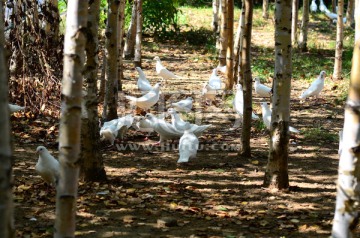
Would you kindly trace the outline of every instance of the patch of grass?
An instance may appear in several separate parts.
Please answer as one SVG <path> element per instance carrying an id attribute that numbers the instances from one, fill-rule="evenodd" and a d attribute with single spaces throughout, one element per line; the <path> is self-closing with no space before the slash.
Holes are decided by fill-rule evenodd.
<path id="1" fill-rule="evenodd" d="M 254 128 L 258 131 L 262 131 L 267 129 L 267 128 L 263 121 L 261 120 L 256 120 L 256 121 L 252 123 Z"/>
<path id="2" fill-rule="evenodd" d="M 301 132 L 304 136 L 304 139 L 307 141 L 326 142 L 338 142 L 338 135 L 327 131 L 321 127 L 316 127 L 318 128 L 312 128 L 306 129 Z"/>

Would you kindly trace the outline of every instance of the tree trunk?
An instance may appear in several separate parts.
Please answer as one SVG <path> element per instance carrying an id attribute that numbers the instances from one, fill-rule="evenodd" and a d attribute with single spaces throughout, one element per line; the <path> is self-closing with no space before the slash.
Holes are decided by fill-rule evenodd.
<path id="1" fill-rule="evenodd" d="M 359 108 L 360 102 L 360 39 L 356 38 L 355 45 L 353 53 L 351 75 L 349 92 L 347 101 L 345 106 L 342 148 L 339 163 L 337 188 L 336 205 L 332 230 L 332 237 L 336 238 L 351 237 L 356 237 L 356 232 L 359 221 L 359 214 L 358 205 L 360 201 L 360 189 L 359 185 L 360 179 L 360 152 L 359 148 L 360 134 L 360 112 Z M 355 31 L 360 32 L 360 15 L 356 15 L 356 27 Z"/>
<path id="2" fill-rule="evenodd" d="M 309 0 L 303 0 L 303 12 L 302 23 L 300 29 L 300 34 L 298 44 L 298 48 L 303 52 L 307 51 L 307 44 L 308 32 L 309 14 Z"/>
<path id="3" fill-rule="evenodd" d="M 243 30 L 245 26 L 245 18 L 244 1 L 242 1 L 242 8 L 239 20 L 239 22 L 236 37 L 234 43 L 234 57 L 233 55 L 234 61 L 234 80 L 237 84 L 238 83 L 240 82 L 242 77 L 240 74 L 241 56 L 240 52 L 242 51 L 243 35 Z"/>
<path id="4" fill-rule="evenodd" d="M 124 77 L 123 72 L 123 61 L 124 41 L 124 36 L 125 16 L 125 12 L 126 0 L 120 0 L 119 13 L 119 20 L 118 25 L 119 23 L 118 40 L 118 51 L 119 49 L 118 58 L 118 90 L 121 91 L 122 91 L 122 81 Z"/>
<path id="5" fill-rule="evenodd" d="M 251 156 L 250 139 L 251 131 L 252 109 L 252 83 L 251 60 L 251 54 L 250 56 L 251 48 L 252 20 L 253 16 L 253 0 L 245 0 L 245 15 L 244 19 L 245 23 L 244 25 L 243 40 L 243 47 L 241 53 L 241 67 L 243 75 L 242 77 L 244 82 L 243 87 L 243 97 L 244 105 L 242 127 L 241 144 L 242 142 L 241 150 L 241 154 L 249 157 Z"/>
<path id="6" fill-rule="evenodd" d="M 0 116 L 0 135 L 1 133 L 0 142 L 0 222 L 0 237 L 8 238 L 15 237 L 15 230 L 13 216 L 13 209 L 12 184 L 12 157 L 11 144 L 10 123 L 10 119 L 8 105 L 8 79 L 5 55 L 5 40 L 4 33 L 3 10 L 3 1 L 0 1 Z"/>
<path id="7" fill-rule="evenodd" d="M 298 20 L 298 10 L 299 0 L 292 0 L 292 32 L 291 36 L 292 44 L 293 46 L 297 44 L 297 38 Z"/>
<path id="8" fill-rule="evenodd" d="M 213 14 L 212 25 L 212 29 L 215 34 L 218 30 L 219 22 L 219 0 L 213 0 L 212 3 Z"/>
<path id="9" fill-rule="evenodd" d="M 354 14 L 354 10 L 355 0 L 348 0 L 348 4 L 346 14 L 346 26 L 349 27 L 353 27 L 355 23 Z"/>
<path id="10" fill-rule="evenodd" d="M 289 133 L 290 93 L 292 70 L 292 63 L 291 59 L 292 55 L 291 38 L 291 0 L 280 0 L 275 2 L 276 5 L 275 10 L 275 71 L 274 75 L 272 104 L 273 106 L 270 129 L 270 151 L 264 179 L 264 186 L 277 188 L 280 189 L 285 189 L 289 187 L 288 170 L 288 153 Z"/>
<path id="11" fill-rule="evenodd" d="M 141 67 L 141 60 L 142 56 L 141 53 L 142 35 L 142 0 L 137 0 L 137 8 L 136 35 L 135 53 L 134 62 L 135 67 Z"/>
<path id="12" fill-rule="evenodd" d="M 134 57 L 134 50 L 137 25 L 137 0 L 133 0 L 132 12 L 130 24 L 127 32 L 125 45 L 124 48 L 124 58 L 126 59 L 130 59 Z"/>
<path id="13" fill-rule="evenodd" d="M 337 25 L 336 40 L 335 59 L 334 66 L 333 79 L 339 80 L 343 77 L 341 75 L 342 73 L 342 61 L 343 41 L 343 32 L 344 26 L 343 22 L 344 6 L 344 0 L 338 0 Z"/>
<path id="14" fill-rule="evenodd" d="M 225 84 L 225 89 L 228 90 L 232 90 L 234 84 L 233 65 L 233 50 L 234 48 L 233 41 L 234 15 L 234 0 L 228 0 L 227 5 L 227 25 L 228 29 L 227 34 L 228 34 L 227 39 L 227 44 L 226 61 L 226 65 L 227 71 L 226 69 L 227 76 L 227 80 Z"/>
<path id="15" fill-rule="evenodd" d="M 64 42 L 64 64 L 62 86 L 62 104 L 59 131 L 59 151 L 60 173 L 59 183 L 57 187 L 56 206 L 56 214 L 54 238 L 75 237 L 75 227 L 76 203 L 78 186 L 79 168 L 80 141 L 82 86 L 83 71 L 85 54 L 84 54 L 86 39 L 84 28 L 87 24 L 87 20 L 88 2 L 81 0 L 70 0 L 67 6 L 67 21 Z"/>
<path id="16" fill-rule="evenodd" d="M 98 145 L 100 144 L 99 129 L 99 125 L 97 93 L 97 82 L 98 60 L 98 54 L 99 50 L 98 45 L 98 31 L 100 7 L 100 0 L 89 0 L 89 6 L 87 26 L 86 58 L 86 63 L 84 73 L 84 80 L 85 88 L 87 89 L 83 99 L 82 116 L 82 125 L 81 129 L 82 141 L 81 160 L 80 158 L 81 168 L 81 175 L 85 181 L 106 181 L 106 175 L 103 162 L 103 159 L 99 151 Z"/>
<path id="17" fill-rule="evenodd" d="M 336 9 L 337 4 L 337 0 L 332 0 L 332 12 L 337 12 Z"/>
<path id="18" fill-rule="evenodd" d="M 105 100 L 105 94 L 106 80 L 105 75 L 106 77 L 106 69 L 107 65 L 106 56 L 106 50 L 104 50 L 103 58 L 102 62 L 100 78 L 100 84 L 99 95 L 99 100 L 100 102 Z M 106 105 L 104 102 L 103 109 L 102 118 L 105 118 L 106 116 L 105 111 L 106 113 Z"/>
<path id="19" fill-rule="evenodd" d="M 227 18 L 227 7 L 226 0 L 221 0 L 221 19 L 220 38 L 220 42 L 219 61 L 219 66 L 223 66 L 226 65 L 226 57 L 228 38 L 227 40 L 228 34 L 228 28 L 227 23 L 228 25 Z"/>
<path id="20" fill-rule="evenodd" d="M 268 9 L 269 7 L 269 0 L 263 0 L 262 11 L 263 9 L 262 16 L 264 19 L 268 19 L 269 15 Z"/>
<path id="21" fill-rule="evenodd" d="M 53 39 L 53 41 L 57 42 L 59 37 L 59 27 L 60 19 L 58 7 L 58 0 L 46 0 L 45 2 L 46 6 L 45 21 L 45 29 L 44 29 L 47 35 Z"/>
<path id="22" fill-rule="evenodd" d="M 118 17 L 120 1 L 118 0 L 110 0 L 109 3 L 108 17 L 106 31 L 106 55 L 107 59 L 106 70 L 106 86 L 105 101 L 106 107 L 105 120 L 108 121 L 112 120 L 118 117 L 117 114 L 117 101 L 116 99 L 118 91 L 117 85 L 118 77 L 118 70 L 117 66 L 118 52 L 117 45 L 118 47 Z"/>

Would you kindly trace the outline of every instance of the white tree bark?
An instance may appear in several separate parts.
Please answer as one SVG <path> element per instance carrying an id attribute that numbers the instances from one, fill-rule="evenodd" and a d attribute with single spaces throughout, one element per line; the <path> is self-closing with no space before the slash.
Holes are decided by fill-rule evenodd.
<path id="1" fill-rule="evenodd" d="M 269 4 L 269 0 L 263 0 L 262 11 L 263 9 L 262 14 L 262 16 L 264 19 L 268 19 L 269 15 L 269 9 L 268 11 L 269 6 L 268 8 Z"/>
<path id="2" fill-rule="evenodd" d="M 133 3 L 132 10 L 132 14 L 130 24 L 127 32 L 125 45 L 124 48 L 124 58 L 127 59 L 134 57 L 134 51 L 137 23 L 137 0 L 134 0 Z"/>
<path id="3" fill-rule="evenodd" d="M 213 14 L 212 23 L 212 28 L 213 32 L 217 32 L 218 31 L 219 21 L 219 0 L 213 0 L 212 3 Z"/>
<path id="4" fill-rule="evenodd" d="M 85 30 L 87 23 L 88 1 L 78 0 L 69 0 L 67 7 L 67 20 L 65 37 L 64 42 L 64 64 L 62 84 L 62 97 L 61 114 L 59 132 L 59 148 L 60 178 L 57 186 L 56 207 L 56 214 L 54 238 L 74 237 L 75 229 L 76 201 L 77 197 L 79 170 L 80 139 L 81 117 L 82 84 L 84 60 L 85 56 L 84 52 L 86 39 Z"/>
<path id="5" fill-rule="evenodd" d="M 291 36 L 292 44 L 293 46 L 297 44 L 297 39 L 298 21 L 298 10 L 299 0 L 292 0 L 292 31 Z"/>
<path id="6" fill-rule="evenodd" d="M 0 206 L 0 237 L 8 238 L 15 237 L 15 233 L 13 215 L 12 181 L 12 159 L 10 125 L 10 119 L 8 105 L 8 78 L 5 57 L 5 39 L 4 35 L 3 8 L 3 1 L 0 1 L 0 72 L 0 136 Z"/>
<path id="7" fill-rule="evenodd" d="M 309 14 L 309 0 L 303 0 L 303 14 L 302 21 L 300 29 L 300 33 L 298 43 L 298 48 L 302 51 L 307 51 L 307 44 L 308 32 Z"/>
<path id="8" fill-rule="evenodd" d="M 290 100 L 290 94 L 292 70 L 292 57 L 291 34 L 291 0 L 280 0 L 275 2 L 275 75 L 273 86 L 273 91 L 272 104 L 273 106 L 270 129 L 270 150 L 268 162 L 265 173 L 264 182 L 264 186 L 277 188 L 278 189 L 285 189 L 289 187 L 288 168 L 288 154 L 289 132 Z"/>
<path id="9" fill-rule="evenodd" d="M 344 10 L 344 0 L 338 0 L 338 7 L 337 16 L 338 14 L 337 23 L 336 41 L 335 58 L 334 66 L 333 79 L 341 80 L 340 79 L 342 78 L 341 73 L 342 75 L 342 62 L 343 42 L 343 34 L 344 24 L 342 18 L 343 20 Z"/>
<path id="10" fill-rule="evenodd" d="M 137 14 L 136 29 L 136 33 L 135 52 L 134 61 L 135 67 L 141 67 L 141 60 L 142 56 L 141 54 L 142 36 L 142 0 L 137 0 Z"/>
<path id="11" fill-rule="evenodd" d="M 106 89 L 104 106 L 105 116 L 105 120 L 108 121 L 117 118 L 117 99 L 116 101 L 118 90 L 117 84 L 118 80 L 118 64 L 117 66 L 118 58 L 118 34 L 117 32 L 119 28 L 118 23 L 120 1 L 116 0 L 110 0 L 109 3 L 108 18 L 107 22 L 106 35 L 106 58 L 107 56 L 106 73 L 105 77 L 106 79 Z"/>
<path id="12" fill-rule="evenodd" d="M 360 145 L 360 93 L 360 39 L 357 37 L 353 53 L 350 88 L 345 108 L 343 135 L 343 140 L 339 163 L 337 187 L 336 205 L 332 231 L 332 237 L 337 238 L 349 238 L 356 237 L 354 233 L 359 222 L 359 212 L 358 208 L 360 201 L 360 149 L 359 151 Z M 360 15 L 356 15 L 356 27 L 355 31 L 360 31 Z"/>

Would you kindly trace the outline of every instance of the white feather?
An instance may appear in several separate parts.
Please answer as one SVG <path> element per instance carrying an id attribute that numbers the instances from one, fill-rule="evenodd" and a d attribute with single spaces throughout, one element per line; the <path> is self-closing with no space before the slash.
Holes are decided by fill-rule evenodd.
<path id="1" fill-rule="evenodd" d="M 256 93 L 262 97 L 270 97 L 271 95 L 271 88 L 265 85 L 261 84 L 260 79 L 261 78 L 256 77 L 255 79 L 254 88 Z"/>
<path id="2" fill-rule="evenodd" d="M 312 0 L 310 7 L 310 9 L 312 12 L 316 12 L 318 7 L 317 8 L 316 0 Z"/>
<path id="3" fill-rule="evenodd" d="M 211 87 L 212 88 L 216 90 L 220 90 L 222 87 L 222 83 L 221 79 L 217 74 L 217 68 L 213 69 L 213 70 L 208 82 Z"/>
<path id="4" fill-rule="evenodd" d="M 152 90 L 153 90 L 153 88 L 150 83 L 147 79 L 146 75 L 144 73 L 140 67 L 136 67 L 135 69 L 136 69 L 139 75 L 137 82 L 138 89 L 144 93 L 148 92 Z"/>
<path id="5" fill-rule="evenodd" d="M 184 131 L 184 133 L 180 139 L 179 144 L 179 158 L 177 162 L 178 163 L 184 163 L 188 162 L 190 158 L 195 158 L 199 147 L 199 141 L 198 139 L 190 129 L 190 126 L 188 122 L 187 122 L 186 126 L 187 128 L 188 129 Z"/>
<path id="6" fill-rule="evenodd" d="M 165 67 L 162 64 L 159 57 L 157 56 L 153 59 L 156 60 L 156 71 L 159 76 L 165 80 L 173 78 L 181 78 L 170 71 Z"/>
<path id="7" fill-rule="evenodd" d="M 10 113 L 17 112 L 21 110 L 23 110 L 26 108 L 15 104 L 11 104 L 9 103 L 8 105 Z"/>
<path id="8" fill-rule="evenodd" d="M 183 134 L 183 131 L 180 131 L 178 130 L 171 124 L 162 119 L 157 118 L 156 116 L 150 113 L 147 113 L 145 117 L 147 119 L 152 123 L 154 129 L 160 136 L 160 141 L 158 142 L 162 143 L 166 140 L 172 139 L 176 139 L 180 138 Z"/>
<path id="9" fill-rule="evenodd" d="M 192 108 L 193 104 L 193 100 L 192 97 L 189 97 L 185 99 L 175 103 L 170 104 L 178 111 L 181 112 L 190 112 Z"/>
<path id="10" fill-rule="evenodd" d="M 324 87 L 324 82 L 326 73 L 324 72 L 326 71 L 321 71 L 317 79 L 312 82 L 309 88 L 302 93 L 300 97 L 300 99 L 305 99 L 311 96 L 319 97 L 318 96 L 320 92 L 321 92 Z"/>
<path id="11" fill-rule="evenodd" d="M 237 84 L 236 87 L 236 93 L 233 102 L 233 107 L 236 112 L 242 117 L 243 115 L 243 92 L 241 84 Z M 256 114 L 252 112 L 252 119 L 256 120 L 260 119 L 259 118 Z"/>
<path id="12" fill-rule="evenodd" d="M 150 108 L 157 103 L 159 99 L 160 85 L 158 82 L 153 88 L 154 89 L 150 91 L 146 94 L 141 97 L 137 98 L 132 96 L 125 96 L 129 101 L 130 99 L 130 104 L 135 105 L 138 107 L 143 109 L 146 110 Z"/>
<path id="13" fill-rule="evenodd" d="M 36 151 L 39 155 L 37 163 L 35 166 L 35 170 L 42 178 L 47 184 L 55 186 L 57 183 L 59 179 L 60 175 L 60 165 L 58 161 L 54 158 L 44 146 L 38 146 L 36 150 Z"/>

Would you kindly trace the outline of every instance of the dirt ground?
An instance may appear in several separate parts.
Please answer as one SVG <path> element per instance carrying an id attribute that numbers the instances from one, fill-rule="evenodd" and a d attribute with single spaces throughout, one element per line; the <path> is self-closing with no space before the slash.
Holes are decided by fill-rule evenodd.
<path id="1" fill-rule="evenodd" d="M 291 125 L 300 130 L 300 134 L 292 135 L 290 142 L 289 175 L 291 188 L 287 191 L 276 191 L 261 187 L 268 155 L 269 141 L 268 132 L 261 127 L 259 122 L 254 121 L 252 129 L 252 158 L 240 157 L 237 150 L 240 144 L 241 126 L 236 127 L 237 117 L 230 105 L 230 101 L 223 100 L 220 93 L 217 98 L 216 105 L 204 106 L 200 99 L 200 92 L 203 84 L 209 77 L 215 65 L 200 48 L 189 48 L 183 45 L 157 44 L 159 48 L 144 51 L 143 69 L 153 84 L 156 82 L 154 55 L 160 56 L 164 65 L 181 75 L 183 79 L 169 80 L 162 88 L 165 100 L 158 108 L 160 111 L 166 109 L 170 103 L 191 95 L 195 98 L 194 110 L 187 116 L 188 120 L 203 124 L 213 124 L 200 138 L 201 148 L 196 159 L 186 166 L 177 166 L 178 152 L 176 145 L 167 144 L 161 147 L 150 147 L 159 139 L 155 132 L 148 141 L 144 141 L 144 136 L 133 130 L 128 131 L 126 142 L 117 148 L 106 148 L 109 144 L 103 143 L 99 148 L 103 155 L 108 181 L 104 183 L 86 184 L 80 181 L 77 208 L 77 237 L 227 237 L 328 237 L 330 234 L 335 202 L 335 182 L 337 177 L 338 157 L 338 147 L 337 134 L 343 123 L 343 106 L 334 103 L 339 93 L 326 85 L 319 101 L 311 99 L 301 103 L 297 98 L 307 85 L 302 81 L 292 82 L 291 105 Z M 16 237 L 51 237 L 53 233 L 55 202 L 55 192 L 53 188 L 47 188 L 34 169 L 37 159 L 35 150 L 38 145 L 46 145 L 56 157 L 57 144 L 56 140 L 58 123 L 54 124 L 53 118 L 42 117 L 34 121 L 22 121 L 21 116 L 12 118 L 14 141 L 14 184 Z M 135 94 L 137 74 L 130 63 L 125 64 L 124 94 Z M 259 104 L 264 99 L 254 96 L 254 111 L 261 116 L 261 110 Z M 119 114 L 130 113 L 132 109 L 120 103 Z M 304 135 L 314 129 L 321 132 L 312 137 Z M 313 72 L 315 78 L 319 72 Z M 270 80 L 265 83 L 270 86 Z"/>

